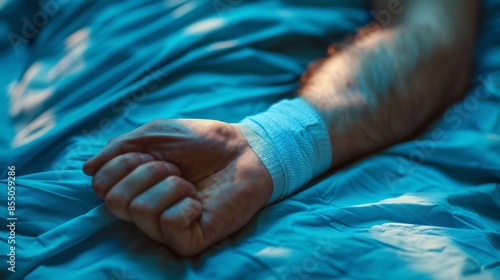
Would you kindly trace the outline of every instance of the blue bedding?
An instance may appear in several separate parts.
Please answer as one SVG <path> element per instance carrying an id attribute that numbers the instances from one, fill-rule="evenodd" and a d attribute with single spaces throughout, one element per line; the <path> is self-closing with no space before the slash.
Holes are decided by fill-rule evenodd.
<path id="1" fill-rule="evenodd" d="M 81 173 L 82 164 L 101 149 L 109 139 L 133 129 L 155 118 L 205 118 L 234 122 L 264 110 L 276 101 L 293 94 L 308 63 L 323 56 L 328 45 L 340 41 L 370 20 L 368 1 L 301 0 L 133 1 L 2 0 L 0 4 L 0 199 L 0 230 L 0 279 L 333 279 L 500 279 L 500 1 L 484 1 L 472 88 L 464 99 L 450 108 L 415 140 L 402 143 L 319 178 L 288 199 L 264 209 L 243 229 L 195 258 L 179 257 L 147 237 L 133 225 L 113 217 L 91 189 L 91 178 Z M 8 166 L 15 166 L 15 212 L 8 211 Z M 13 244 L 15 249 L 15 272 L 9 271 L 9 256 Z M 11 228 L 5 226 L 15 221 L 15 243 L 8 245 Z"/>

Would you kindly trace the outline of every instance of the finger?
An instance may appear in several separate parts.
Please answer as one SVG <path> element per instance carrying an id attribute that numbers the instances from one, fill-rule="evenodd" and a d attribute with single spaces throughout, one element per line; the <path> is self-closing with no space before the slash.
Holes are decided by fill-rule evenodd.
<path id="1" fill-rule="evenodd" d="M 143 145 L 137 145 L 128 143 L 124 143 L 119 141 L 110 141 L 99 153 L 95 155 L 90 159 L 83 165 L 82 169 L 84 173 L 90 176 L 94 175 L 105 163 L 118 156 L 122 154 L 136 152 L 143 152 Z"/>
<path id="2" fill-rule="evenodd" d="M 111 190 L 105 195 L 105 201 L 108 208 L 112 213 L 118 217 L 131 222 L 131 218 L 129 214 L 129 206 L 132 199 L 147 189 L 151 187 L 166 177 L 173 175 L 180 175 L 179 169 L 171 163 L 159 161 L 152 161 L 139 166 L 128 175 L 111 188 Z"/>
<path id="3" fill-rule="evenodd" d="M 100 167 L 107 162 L 118 155 L 127 153 L 123 148 L 123 146 L 118 143 L 114 143 L 109 146 L 105 146 L 99 153 L 95 155 L 84 164 L 82 168 L 83 172 L 89 176 L 93 176 Z M 129 151 L 132 152 L 139 152 L 137 151 Z"/>
<path id="4" fill-rule="evenodd" d="M 95 174 L 92 181 L 92 186 L 95 193 L 102 199 L 103 199 L 111 188 L 136 168 L 141 165 L 147 162 L 153 161 L 155 160 L 153 156 L 148 154 L 138 153 L 126 153 L 128 154 L 121 155 L 114 158 L 102 166 Z"/>
<path id="5" fill-rule="evenodd" d="M 201 218 L 203 209 L 201 202 L 190 197 L 188 197 L 181 200 L 166 210 L 160 215 L 159 224 L 163 237 L 164 243 L 176 252 L 182 255 L 191 256 L 199 253 L 202 246 L 200 245 L 203 241 L 203 233 L 200 224 L 196 221 Z"/>
<path id="6" fill-rule="evenodd" d="M 156 241 L 164 243 L 161 230 L 158 221 L 162 212 L 184 198 L 189 197 L 196 198 L 196 189 L 194 185 L 180 177 L 176 176 L 170 176 L 139 195 L 133 199 L 130 205 L 130 214 L 135 224 L 145 233 Z"/>
<path id="7" fill-rule="evenodd" d="M 150 136 L 159 136 L 154 132 L 165 130 L 165 127 L 179 127 L 179 125 L 175 126 L 171 125 L 177 122 L 166 119 L 158 119 L 149 122 L 146 124 L 129 132 L 109 140 L 105 147 L 97 154 L 87 161 L 82 168 L 85 174 L 92 175 L 103 165 L 110 160 L 119 155 L 122 154 L 134 152 L 145 152 L 146 147 L 144 138 Z M 163 137 L 165 141 L 168 139 L 168 135 L 164 135 Z M 151 139 L 146 139 L 149 145 Z"/>

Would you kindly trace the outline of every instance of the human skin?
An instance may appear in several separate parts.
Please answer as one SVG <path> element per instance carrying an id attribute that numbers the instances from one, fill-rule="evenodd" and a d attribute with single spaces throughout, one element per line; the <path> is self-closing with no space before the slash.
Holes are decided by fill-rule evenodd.
<path id="1" fill-rule="evenodd" d="M 136 224 L 145 234 L 182 255 L 190 256 L 198 254 L 211 245 L 242 228 L 268 202 L 273 190 L 273 182 L 267 170 L 241 133 L 231 124 L 211 120 L 175 119 L 158 119 L 112 140 L 96 155 L 84 164 L 83 171 L 93 177 L 92 186 L 97 195 L 104 199 L 109 210 L 118 217 Z M 400 1 L 404 8 L 387 27 L 371 32 L 328 58 L 309 75 L 300 91 L 300 96 L 315 108 L 327 125 L 334 155 L 333 167 L 407 139 L 439 111 L 461 97 L 467 85 L 478 10 L 478 1 L 460 0 L 422 0 L 411 2 Z M 376 11 L 393 5 L 393 0 L 372 1 Z"/>

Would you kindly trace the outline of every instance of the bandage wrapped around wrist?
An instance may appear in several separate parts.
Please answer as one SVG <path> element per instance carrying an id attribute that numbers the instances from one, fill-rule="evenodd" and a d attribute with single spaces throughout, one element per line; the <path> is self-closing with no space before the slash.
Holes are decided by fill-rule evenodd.
<path id="1" fill-rule="evenodd" d="M 272 178 L 274 186 L 272 196 L 267 205 L 283 200 L 288 197 L 312 179 L 329 169 L 332 163 L 332 150 L 327 127 L 319 115 L 307 102 L 300 98 L 288 100 L 283 100 L 269 108 L 269 110 L 254 116 L 246 118 L 236 126 L 244 136 L 266 167 Z"/>

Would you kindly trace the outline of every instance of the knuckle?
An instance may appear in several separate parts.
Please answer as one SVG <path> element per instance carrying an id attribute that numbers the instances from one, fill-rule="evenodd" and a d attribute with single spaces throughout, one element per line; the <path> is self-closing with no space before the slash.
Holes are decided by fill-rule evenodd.
<path id="1" fill-rule="evenodd" d="M 189 196 L 195 196 L 196 194 L 196 190 L 194 186 L 179 176 L 173 175 L 171 176 L 170 176 L 165 179 L 166 183 L 167 184 L 172 186 L 177 190 Z"/>
<path id="2" fill-rule="evenodd" d="M 94 176 L 92 180 L 92 188 L 95 193 L 100 197 L 104 197 L 105 188 L 104 183 L 100 180 L 98 176 Z"/>
<path id="3" fill-rule="evenodd" d="M 138 159 L 138 156 L 134 154 L 126 154 L 124 155 L 120 155 L 118 160 L 120 165 L 124 167 L 128 166 L 132 166 L 135 165 Z"/>
<path id="4" fill-rule="evenodd" d="M 143 166 L 143 168 L 147 169 L 145 171 L 149 174 L 153 176 L 157 176 L 162 175 L 166 173 L 166 168 L 164 164 L 162 162 L 158 161 L 154 161 L 146 163 Z"/>
<path id="5" fill-rule="evenodd" d="M 180 177 L 173 175 L 174 176 L 170 176 L 165 179 L 166 184 L 173 186 L 178 186 L 183 185 L 183 181 Z"/>
<path id="6" fill-rule="evenodd" d="M 199 211 L 198 210 L 195 205 L 195 201 L 191 198 L 187 198 L 184 203 L 182 203 L 179 207 L 179 211 L 181 215 L 183 220 L 184 226 L 189 226 L 196 216 Z"/>
<path id="7" fill-rule="evenodd" d="M 151 208 L 150 208 L 148 203 L 145 201 L 141 199 L 135 199 L 131 202 L 130 207 L 130 211 L 132 214 L 141 215 L 147 214 L 151 212 Z"/>
<path id="8" fill-rule="evenodd" d="M 175 165 L 169 162 L 164 162 L 165 167 L 168 171 L 169 174 L 174 175 L 180 175 L 181 173 L 178 167 Z"/>
<path id="9" fill-rule="evenodd" d="M 124 197 L 117 193 L 111 192 L 107 194 L 105 198 L 105 202 L 108 209 L 113 212 L 114 211 L 118 210 L 123 205 Z"/>
<path id="10" fill-rule="evenodd" d="M 160 220 L 160 224 L 162 228 L 166 228 L 167 229 L 172 227 L 175 226 L 176 222 L 173 216 L 165 215 L 161 215 Z"/>

